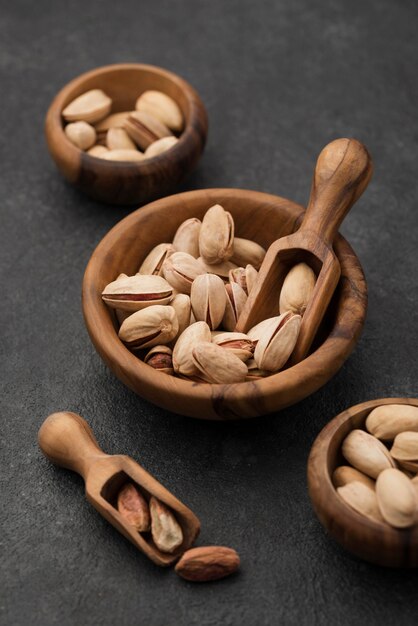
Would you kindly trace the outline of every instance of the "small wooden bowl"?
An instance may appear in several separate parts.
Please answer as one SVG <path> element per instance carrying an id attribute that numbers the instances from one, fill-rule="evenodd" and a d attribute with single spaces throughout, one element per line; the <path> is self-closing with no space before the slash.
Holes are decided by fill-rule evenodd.
<path id="1" fill-rule="evenodd" d="M 194 167 L 199 159 L 204 148 L 207 134 L 207 115 L 204 105 L 195 90 L 180 77 L 162 68 L 140 64 L 118 64 L 98 68 L 81 75 L 66 85 L 55 97 L 46 115 L 45 132 L 49 150 L 58 168 L 65 177 L 79 189 L 98 201 L 120 205 L 141 204 L 171 192 Z M 96 88 L 104 90 L 113 100 L 112 113 L 134 109 L 136 99 L 142 92 L 150 89 L 162 91 L 173 98 L 178 104 L 184 116 L 185 126 L 178 143 L 167 152 L 142 162 L 118 162 L 105 160 L 89 155 L 76 147 L 66 137 L 61 113 L 67 104 L 86 91 Z"/>
<path id="2" fill-rule="evenodd" d="M 351 430 L 364 427 L 365 420 L 370 411 L 378 406 L 386 404 L 406 404 L 418 407 L 418 399 L 404 398 L 387 398 L 363 403 L 348 409 L 333 419 L 319 434 L 313 445 L 308 462 L 308 488 L 313 507 L 319 519 L 328 532 L 346 549 L 361 558 L 375 564 L 393 567 L 418 567 L 418 526 L 411 529 L 397 529 L 368 519 L 356 512 L 341 499 L 332 483 L 332 473 L 337 466 L 345 463 L 341 454 L 341 444 Z"/>
<path id="3" fill-rule="evenodd" d="M 141 396 L 163 408 L 185 415 L 207 419 L 233 419 L 259 416 L 282 409 L 299 401 L 315 391 L 328 381 L 340 368 L 352 350 L 362 330 L 367 309 L 367 290 L 364 275 L 359 262 L 352 249 L 342 236 L 338 235 L 334 247 L 342 268 L 342 276 L 325 320 L 317 347 L 306 359 L 293 367 L 264 379 L 248 382 L 226 385 L 199 384 L 157 372 L 134 356 L 119 339 L 114 314 L 102 301 L 101 294 L 104 287 L 121 273 L 134 274 L 149 251 L 160 242 L 171 242 L 177 228 L 185 220 L 194 216 L 202 219 L 208 208 L 218 202 L 233 215 L 237 236 L 252 239 L 266 248 L 277 238 L 294 232 L 298 228 L 304 212 L 303 207 L 289 200 L 259 192 L 236 189 L 205 189 L 174 195 L 154 202 L 123 219 L 100 242 L 89 261 L 83 281 L 83 308 L 85 321 L 91 338 L 99 354 L 119 379 Z"/>

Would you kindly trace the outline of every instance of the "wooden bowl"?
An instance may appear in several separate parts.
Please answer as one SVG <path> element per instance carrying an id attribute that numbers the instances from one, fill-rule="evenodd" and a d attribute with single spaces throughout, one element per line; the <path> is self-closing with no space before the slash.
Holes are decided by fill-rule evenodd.
<path id="1" fill-rule="evenodd" d="M 140 64 L 119 64 L 97 68 L 78 77 L 66 85 L 55 97 L 46 116 L 45 129 L 48 148 L 58 168 L 65 177 L 78 188 L 93 198 L 102 202 L 121 205 L 141 204 L 171 192 L 194 167 L 199 159 L 204 148 L 207 134 L 207 115 L 204 105 L 195 90 L 180 77 L 162 68 Z M 64 132 L 62 111 L 69 102 L 86 91 L 95 88 L 103 89 L 113 100 L 112 113 L 134 109 L 135 101 L 142 92 L 149 89 L 160 90 L 173 98 L 181 108 L 185 121 L 185 126 L 178 143 L 167 152 L 141 162 L 119 162 L 103 160 L 83 152 L 70 142 Z"/>
<path id="2" fill-rule="evenodd" d="M 147 254 L 158 243 L 171 241 L 179 225 L 191 216 L 202 218 L 209 207 L 218 202 L 234 216 L 236 236 L 252 239 L 267 248 L 274 239 L 289 234 L 297 229 L 304 211 L 303 207 L 289 200 L 260 192 L 236 189 L 204 189 L 171 196 L 152 203 L 123 219 L 100 242 L 89 261 L 83 281 L 83 308 L 86 325 L 93 343 L 103 359 L 119 379 L 141 396 L 163 408 L 185 415 L 208 419 L 232 419 L 258 416 L 280 410 L 299 401 L 318 389 L 337 372 L 354 347 L 363 327 L 367 305 L 367 290 L 362 268 L 352 249 L 342 236 L 337 237 L 335 250 L 341 264 L 342 276 L 325 321 L 319 344 L 307 358 L 295 366 L 264 379 L 248 382 L 224 385 L 195 383 L 159 373 L 132 354 L 119 339 L 114 315 L 102 301 L 101 293 L 105 286 L 121 273 L 134 274 Z"/>
<path id="3" fill-rule="evenodd" d="M 406 404 L 418 407 L 418 399 L 402 398 L 387 398 L 363 403 L 350 408 L 337 416 L 321 431 L 313 445 L 308 462 L 308 488 L 313 507 L 319 519 L 328 532 L 346 549 L 362 559 L 380 565 L 395 567 L 418 567 L 418 526 L 411 529 L 396 529 L 384 524 L 372 521 L 356 512 L 343 501 L 336 491 L 331 478 L 334 469 L 344 462 L 341 453 L 341 444 L 350 431 L 357 428 L 363 428 L 366 418 L 372 409 L 385 404 Z"/>

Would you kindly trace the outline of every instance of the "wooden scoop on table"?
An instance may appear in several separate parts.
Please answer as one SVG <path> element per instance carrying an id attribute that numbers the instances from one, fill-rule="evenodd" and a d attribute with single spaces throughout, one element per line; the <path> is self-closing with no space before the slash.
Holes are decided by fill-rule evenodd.
<path id="1" fill-rule="evenodd" d="M 85 420 L 77 414 L 66 412 L 51 414 L 44 422 L 39 431 L 38 439 L 41 450 L 48 459 L 58 465 L 79 473 L 84 479 L 87 500 L 121 533 L 158 565 L 167 566 L 176 561 L 182 553 L 192 545 L 200 530 L 200 522 L 195 515 L 137 463 L 127 456 L 121 455 L 107 455 L 99 447 L 92 431 Z M 153 495 L 172 510 L 183 531 L 183 543 L 172 553 L 166 553 L 159 550 L 152 540 L 151 533 L 139 533 L 119 512 L 116 507 L 117 497 L 122 486 L 128 482 L 135 483 L 147 501 Z"/>
<path id="2" fill-rule="evenodd" d="M 282 285 L 288 271 L 297 263 L 305 262 L 315 271 L 317 278 L 312 296 L 303 316 L 297 344 L 290 360 L 291 365 L 297 363 L 306 357 L 338 283 L 341 271 L 339 262 L 333 250 L 333 242 L 340 225 L 350 209 L 366 188 L 371 177 L 373 168 L 371 158 L 365 146 L 355 139 L 340 138 L 330 143 L 321 151 L 316 164 L 309 202 L 299 231 L 275 241 L 269 248 L 260 269 L 257 281 L 238 320 L 236 331 L 246 332 L 262 320 L 277 315 L 279 310 L 279 297 Z"/>

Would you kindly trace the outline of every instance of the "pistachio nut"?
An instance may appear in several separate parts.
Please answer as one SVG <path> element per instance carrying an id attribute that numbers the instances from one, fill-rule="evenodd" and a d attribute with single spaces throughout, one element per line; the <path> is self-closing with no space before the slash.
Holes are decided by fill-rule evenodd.
<path id="1" fill-rule="evenodd" d="M 179 293 L 171 300 L 170 305 L 175 309 L 178 320 L 179 326 L 178 336 L 180 336 L 183 332 L 191 323 L 191 303 L 190 298 L 187 294 L 183 294 Z"/>
<path id="2" fill-rule="evenodd" d="M 221 323 L 224 315 L 226 303 L 226 294 L 224 284 L 221 278 L 213 274 L 201 274 L 195 278 L 192 284 L 190 297 L 192 309 L 196 320 L 206 322 L 211 330 L 215 330 Z"/>
<path id="3" fill-rule="evenodd" d="M 375 479 L 384 469 L 396 467 L 394 462 L 386 447 L 381 442 L 371 435 L 359 429 L 354 429 L 345 438 L 342 445 L 342 453 L 345 459 L 354 467 L 368 476 Z"/>
<path id="4" fill-rule="evenodd" d="M 172 511 L 162 502 L 152 495 L 149 501 L 149 506 L 151 518 L 151 532 L 153 540 L 158 549 L 164 552 L 172 553 L 183 543 L 183 532 Z"/>
<path id="5" fill-rule="evenodd" d="M 385 522 L 380 512 L 375 491 L 371 489 L 363 483 L 356 481 L 354 481 L 337 488 L 337 492 L 344 501 L 353 509 L 357 512 L 376 522 Z"/>
<path id="6" fill-rule="evenodd" d="M 316 276 L 312 269 L 305 263 L 300 263 L 293 266 L 287 274 L 284 280 L 280 294 L 279 307 L 280 313 L 291 310 L 290 311 L 303 316 L 310 300 L 316 283 Z"/>
<path id="7" fill-rule="evenodd" d="M 356 481 L 362 483 L 374 491 L 375 485 L 375 481 L 358 470 L 350 466 L 343 465 L 336 468 L 334 472 L 332 477 L 334 486 L 337 488 L 345 485 L 352 482 Z"/>
<path id="8" fill-rule="evenodd" d="M 152 367 L 157 370 L 170 375 L 174 375 L 174 371 L 172 361 L 172 350 L 166 345 L 158 345 L 151 348 L 144 358 L 144 362 Z"/>
<path id="9" fill-rule="evenodd" d="M 139 532 L 146 532 L 150 530 L 150 517 L 148 503 L 142 494 L 133 483 L 127 482 L 118 493 L 117 500 L 117 508 L 122 517 Z"/>
<path id="10" fill-rule="evenodd" d="M 96 132 L 93 126 L 84 121 L 78 121 L 76 122 L 70 123 L 65 126 L 64 131 L 68 139 L 78 148 L 82 150 L 86 150 L 92 147 L 96 140 Z"/>
<path id="11" fill-rule="evenodd" d="M 154 90 L 148 90 L 141 94 L 141 95 L 137 100 L 135 106 L 136 110 L 144 112 L 154 116 L 155 117 L 173 131 L 180 132 L 183 127 L 183 115 L 177 103 L 169 96 L 162 92 Z"/>
<path id="12" fill-rule="evenodd" d="M 257 279 L 258 273 L 256 269 L 249 263 L 245 268 L 240 267 L 230 270 L 228 275 L 230 283 L 234 282 L 240 285 L 240 286 L 248 296 Z"/>
<path id="13" fill-rule="evenodd" d="M 62 113 L 65 120 L 69 122 L 78 121 L 84 121 L 90 123 L 97 122 L 109 114 L 112 105 L 112 101 L 101 89 L 93 89 L 81 95 L 66 106 Z"/>
<path id="14" fill-rule="evenodd" d="M 108 130 L 106 136 L 106 144 L 109 150 L 136 150 L 136 146 L 127 133 L 123 128 L 119 128 L 115 127 Z"/>
<path id="15" fill-rule="evenodd" d="M 222 322 L 224 329 L 228 331 L 234 331 L 237 322 L 247 300 L 247 295 L 243 289 L 236 283 L 230 283 L 225 285 L 225 289 L 227 297 L 224 316 Z"/>
<path id="16" fill-rule="evenodd" d="M 417 518 L 417 503 L 415 489 L 410 479 L 398 469 L 394 468 L 390 468 L 382 471 L 379 475 L 376 482 L 376 493 L 378 505 L 381 513 L 386 522 L 396 528 L 406 528 L 412 526 L 415 522 Z"/>
<path id="17" fill-rule="evenodd" d="M 137 311 L 128 317 L 122 324 L 119 330 L 119 338 L 126 344 L 128 348 L 134 351 L 140 349 L 152 347 L 161 344 L 165 344 L 171 341 L 176 335 L 178 331 L 178 321 L 174 309 L 170 306 L 154 305 L 142 310 Z"/>
<path id="18" fill-rule="evenodd" d="M 99 122 L 95 124 L 95 128 L 97 133 L 107 133 L 108 130 L 112 128 L 123 128 L 123 124 L 131 113 L 130 111 L 125 111 L 111 114 L 107 116 Z"/>
<path id="19" fill-rule="evenodd" d="M 379 439 L 388 441 L 392 440 L 400 433 L 406 431 L 418 432 L 418 407 L 404 404 L 389 404 L 380 406 L 371 411 L 366 420 L 365 426 L 369 432 Z"/>
<path id="20" fill-rule="evenodd" d="M 163 137 L 155 141 L 149 145 L 144 154 L 145 158 L 152 158 L 157 156 L 167 151 L 173 147 L 178 143 L 178 138 L 173 136 Z"/>
<path id="21" fill-rule="evenodd" d="M 235 237 L 233 244 L 233 252 L 231 260 L 239 266 L 252 265 L 257 270 L 260 268 L 261 264 L 264 259 L 266 251 L 262 246 L 255 242 L 247 239 Z"/>
<path id="22" fill-rule="evenodd" d="M 221 347 L 229 350 L 244 362 L 246 362 L 253 357 L 254 349 L 254 345 L 253 343 L 246 334 L 237 332 L 221 332 L 212 337 L 212 342 Z"/>
<path id="23" fill-rule="evenodd" d="M 390 453 L 393 458 L 400 462 L 405 469 L 418 472 L 418 432 L 405 431 L 396 435 Z"/>
<path id="24" fill-rule="evenodd" d="M 186 328 L 176 341 L 173 351 L 173 366 L 176 373 L 186 376 L 194 376 L 199 375 L 199 371 L 194 363 L 192 356 L 192 349 L 197 345 L 203 342 L 211 342 L 211 333 L 209 327 L 206 322 L 200 321 L 192 324 Z"/>
<path id="25" fill-rule="evenodd" d="M 139 274 L 148 275 L 155 275 L 162 276 L 163 272 L 163 264 L 166 258 L 168 258 L 174 251 L 173 245 L 168 243 L 160 243 L 151 250 L 142 263 L 138 271 Z"/>
<path id="26" fill-rule="evenodd" d="M 172 287 L 164 278 L 157 276 L 138 275 L 118 278 L 106 286 L 102 293 L 102 298 L 106 304 L 112 308 L 120 309 L 126 311 L 137 311 L 146 307 L 157 304 L 168 304 L 172 296 Z"/>
<path id="27" fill-rule="evenodd" d="M 210 264 L 206 263 L 202 256 L 197 259 L 197 260 L 201 266 L 203 272 L 214 274 L 220 277 L 226 282 L 228 279 L 230 271 L 235 269 L 238 267 L 230 261 L 224 261 L 220 263 L 214 264 Z"/>
<path id="28" fill-rule="evenodd" d="M 256 343 L 254 354 L 254 358 L 259 368 L 273 372 L 278 371 L 283 368 L 290 356 L 296 344 L 299 333 L 301 320 L 300 315 L 295 315 L 290 311 L 279 316 L 271 318 L 262 322 L 248 332 L 248 336 Z"/>
<path id="29" fill-rule="evenodd" d="M 231 214 L 223 209 L 221 205 L 217 204 L 210 208 L 206 213 L 202 221 L 199 238 L 199 245 L 200 255 L 207 264 L 214 265 L 230 259 L 233 253 L 234 235 L 234 222 Z"/>
<path id="30" fill-rule="evenodd" d="M 199 258 L 199 237 L 201 225 L 201 221 L 197 218 L 191 218 L 186 220 L 180 225 L 175 234 L 173 240 L 173 246 L 176 251 L 185 252 L 196 258 Z"/>
<path id="31" fill-rule="evenodd" d="M 190 294 L 192 284 L 196 277 L 201 274 L 204 274 L 204 270 L 197 260 L 189 254 L 182 252 L 175 252 L 166 259 L 163 264 L 163 274 L 166 280 L 176 289 L 182 293 Z"/>
<path id="32" fill-rule="evenodd" d="M 126 161 L 135 162 L 144 160 L 144 154 L 138 150 L 126 149 L 116 149 L 114 150 L 107 150 L 107 152 L 102 154 L 101 157 L 102 159 L 112 161 Z"/>
<path id="33" fill-rule="evenodd" d="M 214 343 L 206 342 L 201 342 L 192 349 L 192 356 L 193 362 L 203 379 L 211 383 L 225 384 L 245 381 L 248 372 L 247 367 L 237 356 L 230 351 L 222 348 Z"/>
<path id="34" fill-rule="evenodd" d="M 163 137 L 172 135 L 171 131 L 162 123 L 154 117 L 145 112 L 133 111 L 125 121 L 123 127 L 127 132 L 131 139 L 143 150 L 144 150 L 155 141 Z"/>
<path id="35" fill-rule="evenodd" d="M 105 146 L 99 145 L 94 145 L 94 146 L 90 148 L 87 152 L 90 156 L 93 156 L 98 158 L 102 158 L 104 154 L 108 152 L 108 150 Z"/>

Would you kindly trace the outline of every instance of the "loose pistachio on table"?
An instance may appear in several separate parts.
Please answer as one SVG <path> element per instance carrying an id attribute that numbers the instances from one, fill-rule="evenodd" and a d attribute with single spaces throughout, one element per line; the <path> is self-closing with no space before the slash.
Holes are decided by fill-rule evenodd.
<path id="1" fill-rule="evenodd" d="M 184 125 L 183 115 L 178 105 L 172 98 L 160 91 L 152 90 L 142 93 L 132 105 L 132 110 L 112 113 L 113 100 L 101 89 L 93 89 L 79 96 L 67 105 L 62 112 L 63 119 L 66 124 L 64 131 L 68 139 L 78 148 L 97 158 L 113 161 L 129 161 L 133 162 L 155 157 L 175 146 Z"/>

